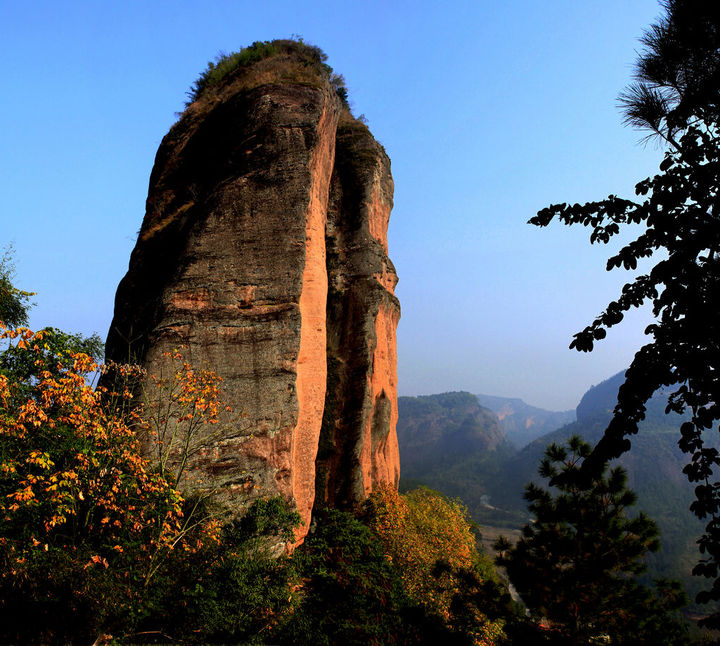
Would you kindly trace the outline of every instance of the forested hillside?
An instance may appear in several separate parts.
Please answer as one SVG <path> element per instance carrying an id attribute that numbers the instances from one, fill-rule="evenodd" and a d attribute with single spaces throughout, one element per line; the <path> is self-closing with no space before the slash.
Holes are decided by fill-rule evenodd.
<path id="1" fill-rule="evenodd" d="M 460 497 L 467 504 L 473 518 L 481 524 L 518 529 L 528 517 L 523 494 L 525 484 L 540 481 L 537 470 L 545 448 L 552 442 L 562 443 L 576 433 L 592 444 L 601 437 L 614 407 L 623 372 L 618 374 L 590 389 L 583 397 L 577 408 L 577 420 L 540 437 L 518 451 L 508 442 L 497 438 L 499 422 L 492 412 L 480 406 L 476 397 L 467 393 L 454 393 L 414 398 L 400 397 L 398 431 L 403 467 L 401 486 L 406 487 L 424 483 L 450 496 Z M 638 507 L 657 522 L 661 533 L 662 551 L 649 557 L 651 573 L 656 576 L 669 576 L 682 580 L 691 594 L 700 589 L 702 582 L 689 574 L 698 557 L 695 541 L 702 528 L 700 523 L 689 510 L 694 490 L 681 471 L 688 459 L 677 446 L 678 429 L 682 419 L 675 414 L 665 416 L 663 395 L 659 393 L 648 404 L 647 416 L 638 435 L 633 438 L 633 449 L 618 462 L 628 470 L 629 486 L 639 495 Z M 469 427 L 474 429 L 474 437 L 487 439 L 463 445 Z"/>
<path id="2" fill-rule="evenodd" d="M 507 440 L 495 413 L 479 404 L 476 396 L 464 391 L 417 397 L 402 397 L 398 399 L 399 416 L 397 430 L 402 459 L 401 478 L 401 491 L 422 483 L 453 497 L 460 497 L 468 507 L 473 518 L 479 522 L 491 517 L 487 515 L 487 508 L 490 481 L 501 476 L 502 466 L 516 451 L 515 447 Z M 507 520 L 512 525 L 516 525 L 523 516 L 513 512 Z"/>

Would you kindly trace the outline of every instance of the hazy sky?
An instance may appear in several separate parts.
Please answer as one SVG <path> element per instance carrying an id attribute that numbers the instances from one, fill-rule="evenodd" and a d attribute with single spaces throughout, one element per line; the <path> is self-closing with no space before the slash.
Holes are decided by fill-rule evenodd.
<path id="1" fill-rule="evenodd" d="M 642 134 L 622 126 L 615 98 L 630 79 L 640 35 L 661 13 L 656 0 L 367 1 L 363 2 L 109 0 L 61 2 L 0 0 L 0 63 L 4 76 L 0 116 L 1 244 L 15 243 L 18 287 L 38 292 L 30 324 L 107 335 L 116 287 L 124 273 L 143 215 L 149 176 L 157 146 L 184 106 L 185 92 L 209 60 L 257 41 L 298 35 L 324 49 L 336 71 L 345 76 L 355 114 L 365 114 L 372 131 L 390 155 L 396 190 L 390 229 L 390 254 L 401 278 L 397 290 L 403 309 L 398 335 L 400 394 L 426 394 L 455 390 L 521 397 L 531 404 L 554 409 L 574 407 L 586 389 L 626 367 L 642 339 L 648 314 L 633 315 L 590 355 L 567 350 L 573 333 L 583 328 L 618 291 L 629 275 L 603 270 L 608 247 L 590 247 L 587 232 L 558 226 L 540 230 L 525 223 L 540 209 L 553 202 L 598 200 L 612 193 L 632 198 L 634 183 L 655 172 L 663 151 L 637 144 Z"/>

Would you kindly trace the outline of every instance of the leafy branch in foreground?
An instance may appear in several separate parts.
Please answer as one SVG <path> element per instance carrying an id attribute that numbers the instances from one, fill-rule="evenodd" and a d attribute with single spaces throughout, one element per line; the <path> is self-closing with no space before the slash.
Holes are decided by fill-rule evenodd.
<path id="1" fill-rule="evenodd" d="M 0 590 L 1 639 L 24 641 L 30 633 L 43 640 L 68 638 L 85 633 L 112 613 L 132 613 L 146 585 L 154 554 L 168 550 L 181 528 L 181 496 L 140 457 L 132 420 L 110 416 L 103 404 L 104 389 L 93 389 L 86 379 L 98 369 L 89 356 L 78 353 L 72 357 L 72 363 L 56 371 L 42 370 L 28 381 L 0 374 Z M 1 337 L 14 339 L 16 351 L 42 357 L 44 333 L 21 330 L 3 330 Z M 113 609 L 99 591 L 112 591 Z"/>
<path id="2" fill-rule="evenodd" d="M 650 270 L 624 286 L 621 293 L 588 327 L 576 334 L 570 348 L 588 352 L 632 309 L 650 302 L 656 321 L 645 330 L 652 340 L 637 351 L 620 389 L 614 415 L 597 447 L 585 462 L 585 472 L 597 476 L 605 462 L 631 449 L 630 435 L 634 435 L 645 416 L 645 403 L 659 388 L 670 388 L 666 412 L 690 413 L 690 420 L 681 426 L 679 447 L 692 456 L 684 470 L 690 481 L 697 483 L 693 512 L 708 523 L 699 544 L 703 557 L 692 573 L 714 579 L 711 589 L 698 595 L 698 602 L 720 601 L 720 488 L 715 471 L 720 462 L 718 450 L 707 443 L 705 431 L 716 426 L 720 416 L 720 255 L 720 4 L 701 0 L 669 0 L 663 3 L 667 14 L 646 33 L 642 41 L 645 47 L 636 65 L 636 80 L 620 97 L 627 123 L 646 129 L 668 146 L 658 174 L 635 185 L 639 202 L 611 196 L 604 200 L 582 204 L 556 204 L 542 210 L 529 222 L 544 227 L 556 218 L 565 225 L 580 224 L 591 229 L 590 242 L 606 243 L 627 224 L 643 225 L 642 233 L 607 260 L 607 270 L 623 267 L 634 271 L 646 258 L 655 261 Z M 720 627 L 720 613 L 705 622 Z"/>

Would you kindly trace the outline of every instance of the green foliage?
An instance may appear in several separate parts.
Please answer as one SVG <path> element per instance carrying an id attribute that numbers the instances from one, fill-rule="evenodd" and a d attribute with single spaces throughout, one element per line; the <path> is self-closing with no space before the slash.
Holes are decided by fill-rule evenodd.
<path id="1" fill-rule="evenodd" d="M 660 582 L 657 593 L 638 583 L 637 576 L 646 570 L 644 556 L 659 549 L 658 533 L 654 522 L 641 513 L 630 518 L 628 510 L 636 502 L 635 494 L 626 488 L 626 474 L 622 468 L 616 467 L 590 480 L 581 476 L 582 463 L 590 454 L 591 446 L 577 436 L 572 436 L 565 447 L 553 443 L 547 448 L 539 469 L 541 477 L 556 483 L 556 493 L 531 483 L 527 486 L 525 496 L 535 521 L 524 526 L 521 538 L 513 548 L 503 537 L 495 544 L 499 554 L 497 562 L 505 567 L 511 580 L 536 619 L 548 618 L 559 636 L 560 643 L 589 643 L 603 635 L 609 635 L 612 643 L 659 644 L 683 644 L 684 627 L 669 614 L 684 605 L 686 598 L 678 583 Z"/>
<path id="2" fill-rule="evenodd" d="M 249 67 L 259 61 L 283 54 L 294 54 L 300 57 L 304 63 L 329 80 L 343 104 L 347 107 L 348 103 L 348 96 L 343 77 L 333 73 L 332 69 L 326 62 L 327 56 L 319 47 L 305 43 L 302 38 L 267 41 L 257 41 L 239 51 L 228 54 L 221 53 L 214 61 L 209 62 L 206 69 L 196 80 L 187 94 L 189 98 L 186 106 L 197 100 L 211 88 L 217 85 L 227 76 L 236 70 Z"/>
<path id="3" fill-rule="evenodd" d="M 146 596 L 146 606 L 141 620 L 123 626 L 125 638 L 133 644 L 144 634 L 163 641 L 190 643 L 229 643 L 266 644 L 284 614 L 292 611 L 293 589 L 298 581 L 292 559 L 286 556 L 275 557 L 271 549 L 279 538 L 282 544 L 293 537 L 292 530 L 300 524 L 300 518 L 281 497 L 266 500 L 257 500 L 243 518 L 225 524 L 216 540 L 208 540 L 203 529 L 199 528 L 190 539 L 202 542 L 200 549 L 174 551 L 154 580 Z"/>
<path id="4" fill-rule="evenodd" d="M 210 542 L 192 553 L 175 552 L 147 592 L 145 615 L 123 634 L 132 643 L 146 635 L 156 639 L 193 643 L 294 644 L 387 644 L 391 643 L 468 645 L 496 643 L 477 639 L 487 634 L 478 620 L 478 608 L 488 608 L 493 615 L 507 614 L 506 598 L 492 579 L 481 577 L 481 567 L 461 570 L 444 563 L 428 570 L 427 577 L 436 581 L 433 590 L 440 591 L 452 580 L 453 621 L 427 607 L 432 604 L 409 593 L 401 565 L 388 559 L 377 534 L 351 514 L 329 509 L 315 516 L 315 528 L 293 555 L 271 558 L 272 537 L 288 538 L 299 520 L 282 499 L 255 502 L 244 518 L 224 526 L 218 542 Z M 432 543 L 432 534 L 424 538 Z"/>
<path id="5" fill-rule="evenodd" d="M 209 62 L 206 69 L 196 80 L 188 93 L 189 99 L 188 105 L 196 100 L 209 88 L 217 84 L 228 74 L 236 69 L 248 66 L 264 58 L 276 55 L 280 52 L 279 48 L 270 41 L 256 41 L 252 45 L 230 54 L 219 54 L 214 61 Z"/>
<path id="6" fill-rule="evenodd" d="M 720 66 L 720 52 L 718 45 L 720 30 L 720 10 L 715 3 L 698 0 L 663 0 L 662 4 L 666 11 L 657 24 L 651 26 L 641 39 L 644 49 L 636 64 L 636 80 L 619 96 L 627 125 L 648 130 L 655 136 L 671 143 L 693 122 L 700 120 L 707 124 L 716 123 L 720 106 L 718 99 L 718 70 Z"/>
<path id="7" fill-rule="evenodd" d="M 436 595 L 436 578 L 432 573 L 439 561 L 447 564 L 451 570 L 471 569 L 485 561 L 485 555 L 478 552 L 471 522 L 467 516 L 467 510 L 458 500 L 452 500 L 433 490 L 422 487 L 401 495 L 388 486 L 377 490 L 367 501 L 365 513 L 371 528 L 378 534 L 390 561 L 399 567 L 407 590 L 421 600 L 435 605 L 435 610 L 441 608 L 446 611 L 450 601 L 449 597 Z M 491 567 L 485 569 L 484 573 L 494 577 L 494 573 Z"/>
<path id="8" fill-rule="evenodd" d="M 15 269 L 13 261 L 13 246 L 7 246 L 0 258 L 0 323 L 11 328 L 28 324 L 28 311 L 30 307 L 30 299 L 34 294 L 16 288 L 13 284 Z"/>
<path id="9" fill-rule="evenodd" d="M 607 270 L 622 267 L 633 271 L 643 259 L 655 259 L 652 269 L 624 286 L 620 296 L 571 342 L 571 348 L 591 352 L 595 342 L 604 338 L 607 329 L 621 322 L 626 312 L 649 301 L 657 321 L 645 330 L 652 340 L 637 352 L 620 389 L 613 418 L 585 467 L 597 473 L 605 461 L 630 449 L 629 435 L 635 434 L 645 414 L 647 401 L 660 387 L 671 386 L 666 411 L 689 412 L 692 418 L 680 427 L 680 447 L 693 458 L 684 470 L 691 482 L 697 483 L 693 512 L 707 523 L 699 544 L 703 556 L 694 573 L 714 580 L 711 590 L 698 596 L 698 601 L 720 600 L 720 490 L 715 473 L 720 457 L 717 448 L 707 446 L 702 432 L 715 426 L 720 418 L 720 386 L 716 375 L 720 367 L 720 323 L 716 314 L 720 306 L 720 221 L 717 197 L 720 187 L 720 4 L 703 0 L 668 0 L 664 5 L 667 13 L 645 35 L 636 68 L 636 80 L 621 97 L 627 123 L 644 128 L 669 146 L 657 175 L 636 184 L 637 202 L 610 195 L 606 200 L 579 205 L 557 204 L 540 211 L 530 222 L 543 227 L 555 218 L 568 225 L 580 223 L 591 228 L 590 242 L 606 243 L 625 226 L 639 223 L 644 231 L 607 261 Z M 710 621 L 720 626 L 720 613 Z"/>
<path id="10" fill-rule="evenodd" d="M 295 559 L 303 585 L 298 591 L 298 604 L 279 628 L 275 636 L 276 643 L 318 646 L 340 644 L 354 645 L 403 643 L 412 644 L 470 644 L 467 639 L 454 633 L 440 617 L 430 614 L 408 597 L 403 587 L 400 571 L 387 559 L 375 534 L 364 524 L 346 512 L 327 510 L 316 519 L 316 530 L 296 552 Z"/>
<path id="11" fill-rule="evenodd" d="M 300 594 L 300 602 L 292 618 L 281 631 L 285 642 L 302 644 L 375 643 L 398 628 L 397 612 L 401 606 L 402 592 L 399 577 L 385 558 L 368 527 L 348 514 L 335 510 L 327 510 L 316 521 L 316 530 L 297 554 L 301 575 L 306 581 Z"/>
<path id="12" fill-rule="evenodd" d="M 294 542 L 294 535 L 293 530 L 301 525 L 301 517 L 297 512 L 291 509 L 283 498 L 279 497 L 256 501 L 241 519 L 235 522 L 235 533 L 247 540 L 255 536 L 275 536 L 286 542 Z"/>

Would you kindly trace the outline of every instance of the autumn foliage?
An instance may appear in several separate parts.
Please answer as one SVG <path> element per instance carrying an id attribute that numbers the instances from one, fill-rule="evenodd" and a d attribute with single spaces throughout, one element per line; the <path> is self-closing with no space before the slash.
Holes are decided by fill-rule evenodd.
<path id="1" fill-rule="evenodd" d="M 0 615 L 13 615 L 11 624 L 23 629 L 17 615 L 27 615 L 35 630 L 46 621 L 50 637 L 58 638 L 56 615 L 70 613 L 65 624 L 71 634 L 78 630 L 74 620 L 92 625 L 114 616 L 118 622 L 138 611 L 149 583 L 168 553 L 179 546 L 197 550 L 198 542 L 190 544 L 179 492 L 140 455 L 137 432 L 143 425 L 140 409 L 121 405 L 131 397 L 129 389 L 117 392 L 90 384 L 99 367 L 85 354 L 75 354 L 69 362 L 55 370 L 44 369 L 42 358 L 38 358 L 39 375 L 23 382 L 0 374 L 0 587 L 2 591 Z M 3 329 L 1 337 L 13 341 L 15 350 L 40 356 L 44 350 L 43 332 Z M 112 591 L 112 600 L 104 599 L 98 590 Z M 206 541 L 216 535 L 209 523 Z M 0 633 L 6 639 L 20 636 L 5 634 Z"/>
<path id="2" fill-rule="evenodd" d="M 211 371 L 192 367 L 179 350 L 168 354 L 165 372 L 150 377 L 137 367 L 116 365 L 99 367 L 89 355 L 75 351 L 77 340 L 58 331 L 2 330 L 0 336 L 8 345 L 0 362 L 0 642 L 47 643 L 85 641 L 223 643 L 338 643 L 421 643 L 429 635 L 434 643 L 487 645 L 500 643 L 503 635 L 501 596 L 488 560 L 480 554 L 464 507 L 424 488 L 402 496 L 387 487 L 373 494 L 362 521 L 332 509 L 318 516 L 318 526 L 294 555 L 277 558 L 276 546 L 288 541 L 300 517 L 282 498 L 256 502 L 242 519 L 228 519 L 207 490 L 192 480 L 194 456 L 209 452 L 227 409 L 221 402 L 221 379 Z"/>
<path id="3" fill-rule="evenodd" d="M 147 386 L 143 391 L 144 421 L 146 425 L 143 435 L 148 444 L 150 453 L 163 472 L 178 486 L 182 482 L 187 485 L 188 476 L 187 469 L 194 456 L 208 450 L 221 431 L 216 430 L 221 412 L 230 412 L 231 408 L 222 404 L 220 391 L 223 379 L 213 371 L 205 368 L 196 368 L 182 355 L 182 349 L 176 349 L 164 353 L 165 362 L 159 375 L 149 375 Z"/>
<path id="4" fill-rule="evenodd" d="M 407 592 L 428 610 L 439 615 L 453 627 L 469 634 L 473 644 L 482 645 L 494 644 L 503 634 L 503 620 L 493 621 L 481 610 L 488 594 L 493 597 L 493 602 L 502 596 L 496 584 L 494 571 L 487 557 L 478 551 L 476 538 L 464 506 L 427 488 L 420 488 L 403 495 L 389 487 L 382 487 L 372 494 L 367 504 L 369 523 L 382 542 L 386 556 L 400 573 Z M 469 598 L 476 592 L 476 599 Z"/>

